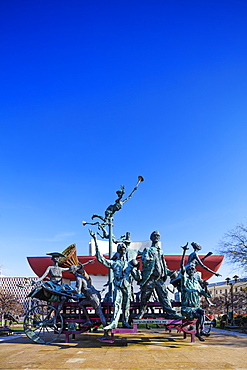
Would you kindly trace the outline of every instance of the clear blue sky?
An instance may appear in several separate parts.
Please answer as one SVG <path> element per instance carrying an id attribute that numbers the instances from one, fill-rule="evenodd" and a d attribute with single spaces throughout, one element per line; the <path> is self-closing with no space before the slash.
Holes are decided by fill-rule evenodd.
<path id="1" fill-rule="evenodd" d="M 81 224 L 81 220 L 89 220 L 93 213 L 103 214 L 106 207 L 115 200 L 115 192 L 121 184 L 126 185 L 126 194 L 130 193 L 140 174 L 146 178 L 133 197 L 115 217 L 114 234 L 119 236 L 130 230 L 132 241 L 148 240 L 151 231 L 159 229 L 165 254 L 180 254 L 183 243 L 195 241 L 201 244 L 204 252 L 215 251 L 218 243 L 226 231 L 240 222 L 246 222 L 247 200 L 246 196 L 247 162 L 246 140 L 247 132 L 247 4 L 245 0 L 169 1 L 102 1 L 66 0 L 21 1 L 7 0 L 0 3 L 1 53 L 0 63 L 1 93 L 0 113 L 1 131 L 0 140 L 1 166 L 0 231 L 1 265 L 6 276 L 34 276 L 26 261 L 26 256 L 44 256 L 47 252 L 61 251 L 71 244 L 76 243 L 79 256 L 88 254 L 89 233 Z M 223 277 L 234 272 L 230 267 L 223 267 Z"/>

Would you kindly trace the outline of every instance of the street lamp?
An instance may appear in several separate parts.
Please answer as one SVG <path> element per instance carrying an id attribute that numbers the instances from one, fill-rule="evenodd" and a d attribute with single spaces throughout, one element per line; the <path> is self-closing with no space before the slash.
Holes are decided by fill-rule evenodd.
<path id="1" fill-rule="evenodd" d="M 234 285 L 237 281 L 239 277 L 237 275 L 233 276 L 234 281 L 230 282 L 232 280 L 228 277 L 225 279 L 227 283 L 227 285 L 230 285 L 231 301 L 231 306 L 232 310 L 231 315 L 232 313 L 231 325 L 234 326 L 234 298 L 233 289 Z"/>

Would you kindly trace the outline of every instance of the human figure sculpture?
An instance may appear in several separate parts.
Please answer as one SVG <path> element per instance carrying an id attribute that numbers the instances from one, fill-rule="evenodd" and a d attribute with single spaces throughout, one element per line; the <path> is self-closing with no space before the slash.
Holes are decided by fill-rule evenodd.
<path id="1" fill-rule="evenodd" d="M 105 212 L 105 216 L 104 217 L 97 215 L 94 214 L 92 217 L 93 220 L 95 217 L 99 218 L 104 222 L 109 222 L 109 220 L 113 217 L 115 213 L 121 209 L 122 209 L 123 205 L 132 197 L 133 193 L 137 188 L 138 187 L 135 187 L 131 194 L 125 199 L 124 200 L 122 199 L 125 193 L 125 187 L 123 186 L 121 186 L 121 190 L 116 191 L 117 196 L 118 196 L 114 204 L 108 206 Z"/>
<path id="2" fill-rule="evenodd" d="M 194 250 L 194 252 L 193 252 L 189 255 L 187 263 L 185 266 L 186 271 L 192 264 L 195 268 L 199 265 L 204 269 L 209 272 L 213 273 L 217 277 L 221 276 L 220 274 L 212 270 L 202 263 L 205 259 L 213 254 L 212 252 L 208 252 L 204 257 L 200 258 L 198 255 L 198 251 L 202 249 L 202 248 L 198 243 L 192 242 L 191 244 Z M 181 273 L 179 270 L 171 281 L 171 283 L 180 293 L 181 287 Z M 205 281 L 201 279 L 201 273 L 197 270 L 194 275 L 194 279 L 195 277 L 199 282 L 201 284 L 202 288 L 207 290 Z M 210 306 L 214 305 L 206 296 L 206 301 Z M 185 245 L 188 246 L 188 243 Z"/>
<path id="3" fill-rule="evenodd" d="M 74 292 L 72 288 L 67 284 L 63 284 L 62 279 L 62 273 L 69 270 L 69 268 L 64 268 L 59 266 L 59 262 L 61 257 L 65 257 L 64 255 L 58 252 L 46 253 L 52 257 L 53 265 L 48 267 L 42 276 L 36 280 L 32 281 L 31 285 L 35 285 L 35 284 L 44 280 L 49 275 L 50 280 L 42 283 L 41 287 L 45 288 L 41 290 L 39 288 L 32 290 L 28 296 L 33 298 L 37 298 L 51 302 L 59 302 L 58 304 L 56 317 L 57 317 L 62 308 L 65 301 L 71 296 L 71 299 Z"/>
<path id="4" fill-rule="evenodd" d="M 117 193 L 118 198 L 116 199 L 114 204 L 108 206 L 105 212 L 105 216 L 104 217 L 97 215 L 94 214 L 92 217 L 93 220 L 96 217 L 100 219 L 104 222 L 109 223 L 116 212 L 120 210 L 123 206 L 132 196 L 137 189 L 140 182 L 144 181 L 144 179 L 142 176 L 138 176 L 138 181 L 136 185 L 132 191 L 126 199 L 122 199 L 125 193 L 125 187 L 121 185 L 121 189 L 115 192 Z M 87 223 L 83 223 L 84 225 Z"/>
<path id="5" fill-rule="evenodd" d="M 52 266 L 48 266 L 46 270 L 43 275 L 36 280 L 35 283 L 42 281 L 49 275 L 50 275 L 50 281 L 54 283 L 62 285 L 62 273 L 63 271 L 67 271 L 70 269 L 68 268 L 64 268 L 59 266 L 59 262 L 61 257 L 65 257 L 62 253 L 56 252 L 51 252 L 53 253 L 48 253 L 46 254 L 52 256 L 53 265 Z"/>
<path id="6" fill-rule="evenodd" d="M 121 236 L 120 239 L 121 240 L 115 241 L 113 242 L 119 244 L 124 244 L 126 249 L 125 258 L 129 261 L 135 257 L 136 257 L 137 254 L 136 251 L 130 249 L 129 247 L 131 243 L 130 236 L 130 232 L 126 232 L 126 234 Z M 117 252 L 115 252 L 112 257 L 111 259 L 119 259 L 119 253 Z"/>
<path id="7" fill-rule="evenodd" d="M 184 265 L 185 251 L 189 249 L 186 244 L 183 248 L 183 253 L 181 261 L 181 314 L 188 319 L 197 319 L 196 328 L 196 335 L 200 341 L 204 341 L 203 335 L 208 335 L 204 333 L 205 312 L 200 306 L 200 296 L 204 295 L 202 296 L 209 298 L 211 297 L 210 292 L 203 289 L 196 276 L 195 277 L 196 272 L 195 263 L 191 262 L 187 269 Z"/>
<path id="8" fill-rule="evenodd" d="M 142 260 L 142 279 L 140 283 L 141 289 L 141 296 L 140 311 L 136 318 L 140 319 L 143 318 L 147 308 L 147 304 L 151 297 L 153 292 L 155 291 L 158 297 L 160 303 L 163 308 L 166 318 L 177 319 L 181 318 L 172 308 L 168 294 L 167 288 L 165 282 L 168 276 L 172 276 L 173 272 L 167 268 L 165 260 L 162 252 L 159 247 L 160 233 L 157 231 L 153 231 L 150 237 L 152 244 L 150 247 L 146 247 L 143 251 L 141 256 Z"/>
<path id="9" fill-rule="evenodd" d="M 193 247 L 194 251 L 189 255 L 187 265 L 186 263 L 185 269 L 187 269 L 192 263 L 195 267 L 199 265 L 202 267 L 202 268 L 218 277 L 221 276 L 220 274 L 212 270 L 205 265 L 204 265 L 202 261 L 204 261 L 208 256 L 212 255 L 212 252 L 210 252 L 205 256 L 201 259 L 200 258 L 198 255 L 198 251 L 202 249 L 201 245 L 197 244 L 199 243 L 192 242 L 191 245 Z"/>
<path id="10" fill-rule="evenodd" d="M 76 290 L 80 298 L 81 293 L 84 297 L 79 301 L 79 307 L 81 307 L 86 317 L 86 322 L 82 326 L 93 326 L 85 306 L 89 305 L 93 307 L 96 313 L 99 317 L 103 326 L 106 326 L 106 320 L 101 307 L 101 297 L 99 291 L 95 289 L 95 288 L 91 283 L 85 276 L 83 273 L 83 269 L 82 265 L 70 265 L 69 271 L 76 276 Z"/>
<path id="11" fill-rule="evenodd" d="M 123 244 L 119 244 L 117 248 L 118 255 L 118 259 L 111 260 L 107 259 L 100 254 L 95 233 L 89 230 L 90 234 L 93 238 L 95 242 L 96 252 L 96 257 L 98 261 L 107 267 L 112 269 L 114 277 L 113 283 L 114 291 L 113 299 L 114 305 L 113 316 L 110 324 L 103 328 L 107 330 L 113 329 L 117 327 L 120 317 L 121 311 L 122 309 L 122 324 L 124 328 L 131 328 L 131 325 L 128 323 L 129 319 L 129 312 L 131 296 L 132 291 L 131 290 L 133 279 L 140 281 L 141 275 L 138 268 L 140 263 L 136 260 L 132 260 L 128 262 L 125 257 L 126 253 L 126 246 Z"/>

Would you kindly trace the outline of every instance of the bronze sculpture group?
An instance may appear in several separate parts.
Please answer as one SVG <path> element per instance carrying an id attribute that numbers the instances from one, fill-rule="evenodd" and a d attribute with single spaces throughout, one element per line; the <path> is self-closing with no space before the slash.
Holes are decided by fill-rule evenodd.
<path id="1" fill-rule="evenodd" d="M 73 299 L 78 301 L 78 306 L 83 310 L 86 320 L 83 325 L 89 328 L 92 324 L 86 308 L 89 305 L 94 308 L 96 313 L 99 317 L 105 332 L 104 337 L 107 337 L 109 331 L 117 328 L 121 318 L 122 328 L 131 329 L 132 316 L 130 319 L 130 305 L 133 294 L 133 281 L 135 280 L 140 287 L 140 302 L 139 311 L 134 318 L 140 320 L 144 318 L 147 310 L 148 303 L 153 293 L 157 297 L 159 303 L 163 310 L 163 318 L 171 320 L 196 319 L 196 336 L 203 342 L 204 330 L 204 311 L 200 307 L 200 296 L 210 299 L 210 295 L 195 266 L 199 265 L 217 276 L 221 276 L 208 268 L 199 257 L 197 253 L 202 247 L 196 243 L 190 243 L 195 251 L 189 255 L 188 263 L 184 265 L 185 254 L 188 249 L 188 242 L 183 248 L 180 271 L 172 271 L 167 268 L 166 262 L 160 246 L 160 234 L 157 230 L 150 234 L 151 245 L 142 251 L 136 251 L 134 259 L 128 248 L 130 241 L 129 233 L 126 233 L 125 239 L 120 242 L 112 234 L 113 217 L 123 206 L 125 202 L 131 198 L 138 186 L 144 179 L 139 175 L 137 184 L 126 199 L 122 200 L 124 193 L 124 186 L 117 193 L 118 197 L 113 205 L 108 206 L 103 217 L 93 214 L 92 219 L 97 218 L 101 220 L 93 223 L 83 221 L 83 225 L 96 225 L 104 234 L 99 237 L 109 240 L 109 258 L 105 258 L 99 251 L 96 235 L 90 228 L 89 232 L 94 241 L 97 260 L 111 270 L 108 283 L 112 290 L 108 292 L 113 303 L 113 312 L 110 323 L 107 322 L 101 307 L 101 298 L 99 293 L 94 287 L 89 279 L 85 277 L 85 273 L 82 265 L 72 265 L 68 268 L 59 267 L 59 259 L 62 255 L 56 252 L 51 254 L 53 263 L 38 280 L 43 283 L 31 292 L 30 296 L 51 301 L 58 301 L 58 314 L 67 299 Z M 169 296 L 166 283 L 168 276 L 171 282 L 181 293 L 181 312 L 179 315 L 173 308 Z M 62 283 L 62 273 L 69 270 L 76 278 L 76 290 Z M 113 256 L 110 252 L 110 245 L 113 241 L 117 244 L 117 251 Z M 50 282 L 42 281 L 50 274 Z M 140 261 L 143 266 L 140 272 Z M 108 232 L 105 228 L 110 227 Z M 210 252 L 204 259 L 212 253 Z"/>

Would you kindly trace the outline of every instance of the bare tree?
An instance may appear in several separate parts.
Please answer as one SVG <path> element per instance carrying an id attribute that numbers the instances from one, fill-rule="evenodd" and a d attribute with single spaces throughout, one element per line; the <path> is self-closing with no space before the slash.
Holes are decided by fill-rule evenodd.
<path id="1" fill-rule="evenodd" d="M 4 324 L 4 315 L 9 312 L 10 312 L 13 314 L 19 314 L 21 311 L 21 306 L 18 300 L 15 296 L 8 292 L 4 292 L 3 290 L 0 290 L 0 313 L 2 317 L 2 327 Z"/>
<path id="2" fill-rule="evenodd" d="M 243 224 L 239 224 L 233 229 L 227 232 L 219 243 L 219 252 L 224 255 L 228 261 L 234 264 L 238 267 L 242 269 L 246 272 L 247 270 L 247 227 Z"/>
<path id="3" fill-rule="evenodd" d="M 241 291 L 234 293 L 234 299 L 233 304 L 234 302 L 234 308 L 235 314 L 239 314 L 239 315 L 243 314 L 247 312 L 247 292 L 243 290 L 244 291 Z"/>
<path id="4" fill-rule="evenodd" d="M 215 316 L 224 315 L 222 314 L 227 314 L 232 311 L 232 304 L 233 306 L 234 314 L 238 314 L 239 315 L 243 314 L 247 312 L 247 292 L 244 288 L 243 290 L 236 292 L 234 292 L 233 297 L 230 292 L 218 296 L 211 299 L 212 304 L 214 305 L 209 306 L 205 299 L 203 297 L 201 301 L 201 307 L 206 310 L 206 314 L 212 314 Z M 233 298 L 233 303 L 232 301 Z"/>
<path id="5" fill-rule="evenodd" d="M 215 297 L 209 300 L 211 301 L 213 305 L 208 305 L 207 301 L 203 298 L 202 298 L 201 302 L 201 306 L 204 310 L 205 308 L 206 313 L 211 315 L 218 316 L 228 312 L 230 305 L 230 297 L 229 297 L 225 295 L 220 295 L 222 296 Z"/>

